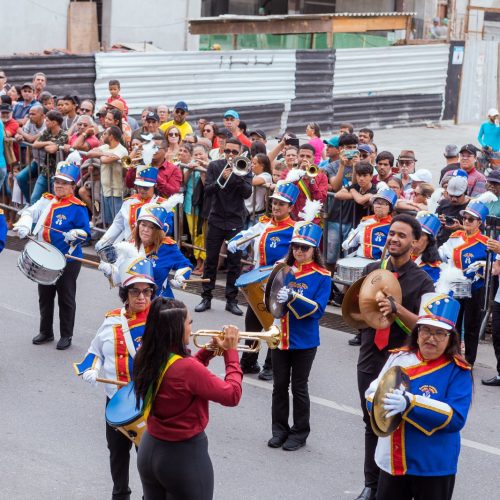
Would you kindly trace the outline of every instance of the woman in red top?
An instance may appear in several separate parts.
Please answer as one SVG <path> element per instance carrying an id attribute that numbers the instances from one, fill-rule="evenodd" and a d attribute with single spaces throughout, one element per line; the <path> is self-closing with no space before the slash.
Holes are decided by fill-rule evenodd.
<path id="1" fill-rule="evenodd" d="M 141 347 L 135 358 L 133 377 L 137 399 L 149 401 L 148 391 L 154 394 L 147 422 L 147 430 L 143 435 L 138 453 L 138 468 L 142 483 L 145 500 L 171 499 L 209 500 L 213 498 L 214 477 L 212 465 L 208 452 L 208 442 L 204 430 L 208 423 L 208 401 L 214 401 L 226 406 L 236 406 L 240 401 L 242 375 L 236 348 L 239 337 L 239 330 L 233 326 L 224 327 L 224 341 L 217 337 L 211 342 L 214 346 L 223 350 L 227 376 L 223 381 L 206 368 L 215 353 L 202 348 L 194 357 L 190 355 L 186 347 L 189 343 L 191 331 L 191 317 L 185 305 L 181 301 L 159 297 L 153 302 L 146 324 Z"/>

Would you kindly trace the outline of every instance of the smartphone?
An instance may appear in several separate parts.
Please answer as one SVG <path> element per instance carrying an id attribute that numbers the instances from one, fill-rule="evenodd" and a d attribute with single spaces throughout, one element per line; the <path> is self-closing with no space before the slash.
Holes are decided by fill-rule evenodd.
<path id="1" fill-rule="evenodd" d="M 359 156 L 359 151 L 356 149 L 346 149 L 348 150 L 343 150 L 341 154 L 348 160 L 351 160 L 356 157 Z"/>
<path id="2" fill-rule="evenodd" d="M 459 222 L 458 219 L 449 216 L 445 216 L 445 221 L 446 225 L 450 226 L 456 224 L 454 223 Z"/>

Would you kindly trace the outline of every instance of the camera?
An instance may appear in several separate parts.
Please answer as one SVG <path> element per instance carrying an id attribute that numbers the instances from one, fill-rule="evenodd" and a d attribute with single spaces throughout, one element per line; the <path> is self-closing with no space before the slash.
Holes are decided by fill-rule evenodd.
<path id="1" fill-rule="evenodd" d="M 341 154 L 343 155 L 345 159 L 350 160 L 351 160 L 356 157 L 359 156 L 359 151 L 356 149 L 346 149 L 348 150 L 343 150 Z"/>
<path id="2" fill-rule="evenodd" d="M 445 221 L 446 225 L 450 226 L 456 223 L 457 222 L 459 222 L 457 218 L 448 216 L 445 216 Z"/>

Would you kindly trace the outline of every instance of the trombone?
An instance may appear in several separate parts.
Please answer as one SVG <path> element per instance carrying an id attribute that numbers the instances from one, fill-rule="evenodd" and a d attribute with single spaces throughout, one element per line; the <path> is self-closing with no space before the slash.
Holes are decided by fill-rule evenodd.
<path id="1" fill-rule="evenodd" d="M 247 345 L 243 343 L 238 343 L 237 350 L 242 352 L 255 353 L 259 352 L 262 343 L 266 343 L 271 350 L 277 348 L 280 342 L 280 329 L 277 325 L 272 325 L 269 330 L 262 332 L 240 332 L 239 336 L 240 340 L 248 340 L 253 341 L 253 345 Z M 222 341 L 224 338 L 224 331 L 216 330 L 199 330 L 191 334 L 194 345 L 199 348 L 204 348 L 211 351 L 215 351 L 217 355 L 222 354 L 217 347 L 213 346 L 211 342 L 205 343 L 200 343 L 200 337 L 209 337 L 218 336 Z"/>
<path id="2" fill-rule="evenodd" d="M 221 189 L 224 189 L 229 181 L 229 180 L 233 174 L 241 177 L 247 175 L 251 170 L 251 160 L 243 155 L 241 155 L 236 157 L 231 160 L 229 160 L 217 179 L 216 183 L 218 184 Z M 229 176 L 225 179 L 223 179 L 223 175 L 224 171 L 227 167 L 231 167 L 232 170 Z"/>

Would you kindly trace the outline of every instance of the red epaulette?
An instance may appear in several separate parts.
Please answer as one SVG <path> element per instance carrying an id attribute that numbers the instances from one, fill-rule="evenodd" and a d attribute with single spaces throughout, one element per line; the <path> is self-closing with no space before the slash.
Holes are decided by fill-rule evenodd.
<path id="1" fill-rule="evenodd" d="M 435 262 L 427 263 L 427 265 L 429 265 L 431 267 L 440 267 L 440 266 L 442 262 L 443 261 L 433 261 Z"/>
<path id="2" fill-rule="evenodd" d="M 392 353 L 405 352 L 410 352 L 412 349 L 408 346 L 403 346 L 401 347 L 389 350 L 388 352 Z"/>
<path id="3" fill-rule="evenodd" d="M 458 230 L 454 232 L 450 235 L 450 238 L 453 238 L 464 237 L 465 240 L 465 231 L 461 230 Z"/>
<path id="4" fill-rule="evenodd" d="M 265 215 L 263 215 L 259 218 L 259 222 L 263 223 L 267 223 L 271 221 L 271 218 Z"/>
<path id="5" fill-rule="evenodd" d="M 75 205 L 82 206 L 86 207 L 86 204 L 82 201 L 74 196 L 72 196 L 68 198 L 68 201 Z"/>
<path id="6" fill-rule="evenodd" d="M 111 317 L 116 317 L 120 316 L 121 312 L 121 308 L 117 308 L 107 312 L 105 315 L 106 318 Z"/>
<path id="7" fill-rule="evenodd" d="M 177 242 L 172 238 L 167 236 L 163 239 L 163 243 L 170 245 L 176 244 Z"/>
<path id="8" fill-rule="evenodd" d="M 331 272 L 328 270 L 320 266 L 319 264 L 313 263 L 312 268 L 313 269 L 320 274 L 326 276 L 331 276 Z"/>
<path id="9" fill-rule="evenodd" d="M 51 200 L 55 198 L 56 197 L 52 194 L 47 192 L 43 194 L 42 197 L 46 199 Z"/>
<path id="10" fill-rule="evenodd" d="M 453 360 L 457 366 L 465 370 L 471 370 L 471 367 L 467 361 L 460 356 L 455 355 L 453 358 Z"/>

